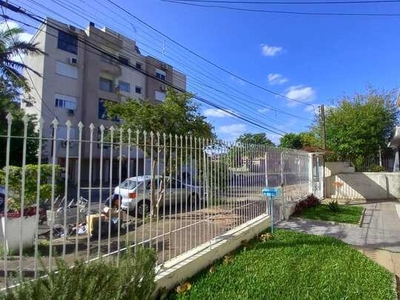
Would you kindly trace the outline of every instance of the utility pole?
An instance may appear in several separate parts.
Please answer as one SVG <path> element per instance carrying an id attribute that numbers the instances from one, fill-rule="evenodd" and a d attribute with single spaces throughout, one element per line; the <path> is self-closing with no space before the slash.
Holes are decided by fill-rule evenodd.
<path id="1" fill-rule="evenodd" d="M 322 146 L 325 151 L 326 147 L 326 132 L 325 115 L 325 111 L 323 103 L 320 108 L 320 113 L 322 129 L 322 134 L 323 144 Z"/>

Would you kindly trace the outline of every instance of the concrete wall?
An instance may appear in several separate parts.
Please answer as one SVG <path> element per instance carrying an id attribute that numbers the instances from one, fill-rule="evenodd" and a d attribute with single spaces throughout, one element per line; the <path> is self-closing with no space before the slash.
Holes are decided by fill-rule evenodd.
<path id="1" fill-rule="evenodd" d="M 350 165 L 349 163 L 345 162 L 325 162 L 325 177 L 329 177 L 337 174 L 344 173 L 353 173 L 355 172 L 355 168 L 351 166 Z"/>
<path id="2" fill-rule="evenodd" d="M 173 289 L 173 287 L 187 279 L 192 277 L 200 271 L 211 265 L 214 261 L 241 246 L 241 241 L 252 239 L 270 226 L 270 217 L 266 213 L 257 218 L 245 223 L 238 227 L 225 233 L 214 240 L 211 247 L 209 242 L 208 242 L 185 253 L 167 262 L 163 267 L 164 267 L 156 276 L 157 289 L 165 288 L 167 290 Z"/>
<path id="3" fill-rule="evenodd" d="M 369 200 L 392 199 L 400 199 L 400 174 L 396 173 L 379 172 L 356 172 L 354 173 L 346 173 L 338 174 L 326 178 L 327 197 L 342 199 L 362 199 Z M 343 184 L 339 187 L 335 187 L 335 183 L 339 182 Z"/>

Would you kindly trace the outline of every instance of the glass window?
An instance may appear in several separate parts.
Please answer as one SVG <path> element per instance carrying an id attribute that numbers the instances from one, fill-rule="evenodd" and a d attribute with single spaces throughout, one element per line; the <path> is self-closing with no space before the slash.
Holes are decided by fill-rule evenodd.
<path id="1" fill-rule="evenodd" d="M 78 37 L 61 30 L 58 30 L 58 41 L 57 45 L 58 49 L 59 49 L 75 54 L 77 54 L 78 42 Z"/>
<path id="2" fill-rule="evenodd" d="M 108 79 L 102 78 L 100 76 L 100 89 L 105 91 L 112 92 L 112 81 Z"/>
<path id="3" fill-rule="evenodd" d="M 119 81 L 119 90 L 125 92 L 129 93 L 130 91 L 130 84 L 126 82 L 122 81 Z"/>
<path id="4" fill-rule="evenodd" d="M 75 110 L 77 106 L 75 97 L 59 94 L 55 94 L 55 98 L 54 96 L 55 102 L 55 106 L 57 107 L 64 108 L 72 110 Z"/>
<path id="5" fill-rule="evenodd" d="M 136 86 L 135 89 L 135 93 L 140 94 L 142 94 L 142 87 Z"/>
<path id="6" fill-rule="evenodd" d="M 157 78 L 162 80 L 166 80 L 166 75 L 164 74 L 162 74 L 158 72 L 157 71 L 156 76 Z"/>
<path id="7" fill-rule="evenodd" d="M 136 62 L 136 68 L 141 70 L 142 68 L 142 64 L 140 62 Z"/>
<path id="8" fill-rule="evenodd" d="M 129 59 L 125 57 L 120 55 L 119 58 L 118 57 L 120 63 L 124 65 L 129 65 Z"/>

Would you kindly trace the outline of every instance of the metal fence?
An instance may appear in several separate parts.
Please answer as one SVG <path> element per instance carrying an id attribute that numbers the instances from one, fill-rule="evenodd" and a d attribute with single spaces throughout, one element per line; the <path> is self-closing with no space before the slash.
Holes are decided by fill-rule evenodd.
<path id="1" fill-rule="evenodd" d="M 262 145 L 249 145 L 230 143 L 187 136 L 175 136 L 158 133 L 121 130 L 113 127 L 73 124 L 69 121 L 60 125 L 56 119 L 50 125 L 39 121 L 37 136 L 27 136 L 27 118 L 24 136 L 12 136 L 13 121 L 9 114 L 7 134 L 0 136 L 6 146 L 5 166 L 0 173 L 0 179 L 5 189 L 1 228 L 2 238 L 2 284 L 9 284 L 12 276 L 39 276 L 42 268 L 52 269 L 56 267 L 54 258 L 59 257 L 71 264 L 77 259 L 92 260 L 101 256 L 120 255 L 121 251 L 140 245 L 154 248 L 158 255 L 157 265 L 161 266 L 167 261 L 206 242 L 211 246 L 215 238 L 231 229 L 268 212 L 267 200 L 261 193 L 264 186 L 283 186 L 283 198 L 275 202 L 277 221 L 281 218 L 282 201 L 293 201 L 312 192 L 315 177 L 312 158 L 308 153 L 269 147 Z M 20 168 L 10 165 L 11 150 L 21 144 L 22 152 Z M 27 164 L 28 151 L 36 151 L 35 166 Z"/>

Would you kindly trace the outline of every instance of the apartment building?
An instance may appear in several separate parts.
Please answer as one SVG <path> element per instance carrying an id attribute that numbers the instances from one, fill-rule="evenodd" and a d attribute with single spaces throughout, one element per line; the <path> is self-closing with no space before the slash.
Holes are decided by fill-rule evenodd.
<path id="1" fill-rule="evenodd" d="M 44 120 L 43 136 L 45 140 L 42 150 L 43 161 L 52 163 L 54 157 L 57 163 L 64 167 L 66 155 L 67 119 L 73 123 L 70 132 L 69 159 L 69 177 L 76 182 L 78 173 L 78 122 L 84 123 L 81 160 L 82 164 L 81 180 L 88 180 L 90 157 L 92 162 L 92 180 L 96 181 L 103 177 L 104 182 L 108 181 L 111 167 L 115 178 L 118 174 L 119 159 L 126 159 L 128 155 L 126 148 L 121 158 L 120 153 L 105 146 L 103 150 L 103 174 L 100 174 L 100 144 L 96 144 L 90 154 L 90 134 L 89 125 L 94 124 L 93 139 L 96 143 L 100 138 L 100 124 L 109 127 L 120 120 L 109 120 L 104 103 L 108 101 L 121 102 L 128 97 L 136 99 L 148 99 L 157 104 L 165 100 L 166 85 L 171 84 L 182 89 L 186 89 L 186 76 L 164 62 L 152 57 L 142 55 L 135 41 L 107 28 L 98 29 L 92 22 L 84 31 L 48 17 L 31 39 L 48 55 L 26 58 L 25 63 L 42 74 L 42 77 L 30 73 L 34 85 L 29 95 L 30 100 L 21 104 L 27 114 L 35 114 Z M 133 148 L 130 154 L 131 160 L 129 174 L 144 173 L 143 151 Z M 52 140 L 54 133 L 52 122 L 56 116 L 58 121 L 57 140 L 55 147 Z M 165 82 L 163 83 L 136 70 L 132 66 Z M 110 160 L 111 150 L 113 154 L 113 163 L 110 168 Z M 128 170 L 124 168 L 122 176 L 126 176 Z"/>

